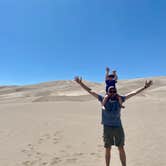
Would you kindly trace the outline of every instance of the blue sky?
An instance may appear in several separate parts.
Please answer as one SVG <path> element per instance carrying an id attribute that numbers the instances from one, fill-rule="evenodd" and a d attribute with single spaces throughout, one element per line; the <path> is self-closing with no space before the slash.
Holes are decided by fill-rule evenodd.
<path id="1" fill-rule="evenodd" d="M 0 30 L 0 85 L 9 84 L 31 84 L 41 82 L 56 80 L 71 80 L 76 75 L 82 75 L 84 79 L 92 81 L 101 82 L 104 80 L 105 67 L 108 66 L 112 69 L 116 69 L 120 79 L 125 79 L 155 76 L 166 76 L 166 49 L 165 45 L 166 41 L 166 0 L 138 0 L 140 1 L 126 0 L 71 0 L 0 0 L 0 19 L 1 23 Z"/>

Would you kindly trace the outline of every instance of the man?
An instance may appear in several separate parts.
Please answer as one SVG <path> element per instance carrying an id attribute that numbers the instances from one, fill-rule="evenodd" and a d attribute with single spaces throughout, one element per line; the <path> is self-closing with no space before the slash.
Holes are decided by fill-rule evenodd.
<path id="1" fill-rule="evenodd" d="M 108 90 L 109 99 L 107 101 L 105 105 L 105 110 L 102 110 L 102 114 L 103 134 L 105 151 L 105 158 L 106 166 L 109 166 L 110 162 L 111 154 L 111 146 L 114 145 L 118 147 L 119 153 L 120 158 L 122 166 L 126 166 L 126 157 L 124 147 L 125 137 L 123 129 L 121 122 L 120 113 L 121 109 L 117 96 L 117 92 L 115 87 L 111 86 Z M 152 85 L 152 81 L 151 80 L 149 81 L 145 81 L 145 82 L 144 86 L 136 90 L 131 92 L 124 96 L 121 96 L 121 98 L 123 102 L 127 100 L 132 97 L 141 92 Z M 75 81 L 84 89 L 89 93 L 96 98 L 102 103 L 103 99 L 103 96 L 100 95 L 93 91 L 86 85 L 82 82 L 82 78 L 80 77 L 75 77 Z"/>

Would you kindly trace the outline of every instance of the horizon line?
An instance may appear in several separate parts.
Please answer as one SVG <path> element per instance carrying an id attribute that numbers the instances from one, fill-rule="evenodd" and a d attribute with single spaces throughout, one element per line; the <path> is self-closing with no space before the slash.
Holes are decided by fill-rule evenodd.
<path id="1" fill-rule="evenodd" d="M 61 81 L 74 81 L 74 77 L 73 79 L 67 79 L 61 80 L 63 79 L 55 80 L 48 80 L 44 81 L 43 79 L 43 81 L 27 83 L 14 83 L 0 84 L 0 87 L 9 86 L 24 86 L 35 85 L 45 83 Z M 117 79 L 120 81 L 132 80 L 141 79 L 146 79 L 155 78 L 162 77 L 166 77 L 166 76 L 150 76 L 146 77 L 139 77 L 131 78 Z M 94 81 L 96 80 L 83 79 L 83 81 L 86 81 L 96 83 L 103 83 L 104 81 L 105 80 L 101 81 L 96 81 L 98 80 Z"/>

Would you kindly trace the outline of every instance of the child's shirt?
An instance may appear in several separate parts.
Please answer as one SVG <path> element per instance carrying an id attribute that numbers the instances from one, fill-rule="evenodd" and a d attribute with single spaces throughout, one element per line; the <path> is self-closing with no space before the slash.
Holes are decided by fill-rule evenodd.
<path id="1" fill-rule="evenodd" d="M 108 88 L 111 86 L 114 86 L 112 87 L 116 88 L 116 85 L 114 85 L 118 82 L 115 80 L 105 80 L 106 86 L 106 92 L 108 92 Z"/>

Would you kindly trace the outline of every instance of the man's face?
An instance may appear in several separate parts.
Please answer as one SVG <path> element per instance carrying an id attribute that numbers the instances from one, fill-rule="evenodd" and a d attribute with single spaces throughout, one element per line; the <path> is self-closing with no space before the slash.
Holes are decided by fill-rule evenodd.
<path id="1" fill-rule="evenodd" d="M 109 80 L 113 80 L 113 77 L 109 77 Z"/>
<path id="2" fill-rule="evenodd" d="M 112 97 L 116 95 L 117 93 L 116 89 L 114 88 L 110 88 L 108 92 L 108 95 Z"/>

